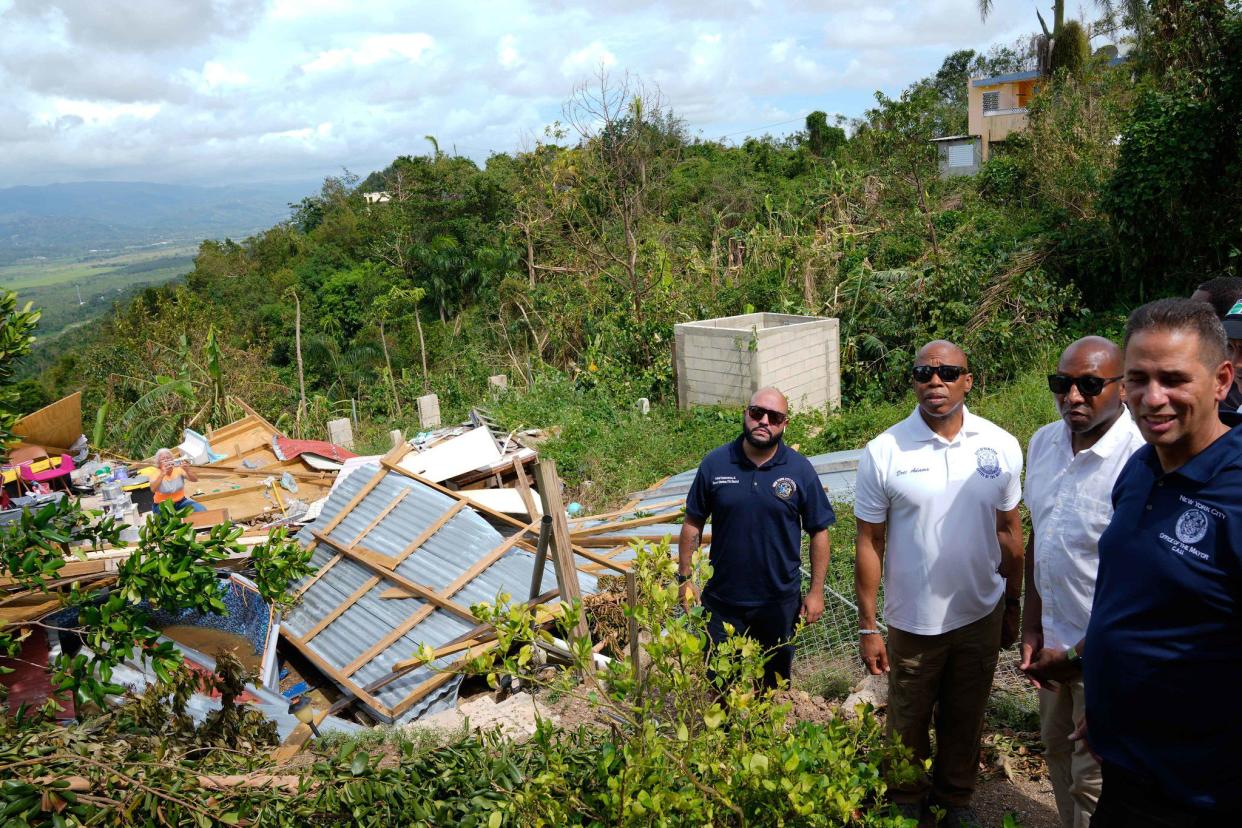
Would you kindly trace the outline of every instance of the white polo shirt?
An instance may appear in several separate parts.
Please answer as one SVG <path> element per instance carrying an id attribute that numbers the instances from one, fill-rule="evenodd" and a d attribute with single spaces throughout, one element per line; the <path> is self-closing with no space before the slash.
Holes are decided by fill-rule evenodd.
<path id="1" fill-rule="evenodd" d="M 951 442 L 931 431 L 917 410 L 868 443 L 858 469 L 855 496 L 855 516 L 867 522 L 888 524 L 884 562 L 884 616 L 887 624 L 905 632 L 928 635 L 951 631 L 983 618 L 995 609 L 1004 594 L 1004 581 L 997 571 L 1002 559 L 997 533 L 997 512 L 1015 509 L 1021 498 L 1022 451 L 1016 439 L 998 426 L 964 409 L 962 429 Z"/>
<path id="2" fill-rule="evenodd" d="M 1029 443 L 1024 499 L 1031 512 L 1034 538 L 1034 578 L 1041 598 L 1044 647 L 1061 651 L 1083 639 L 1091 613 L 1098 563 L 1098 540 L 1114 515 L 1111 496 L 1114 483 L 1132 454 L 1145 444 L 1141 434 L 1125 406 L 1120 417 L 1095 445 L 1074 455 L 1068 427 L 1063 421 L 1052 422 L 1038 430 Z"/>

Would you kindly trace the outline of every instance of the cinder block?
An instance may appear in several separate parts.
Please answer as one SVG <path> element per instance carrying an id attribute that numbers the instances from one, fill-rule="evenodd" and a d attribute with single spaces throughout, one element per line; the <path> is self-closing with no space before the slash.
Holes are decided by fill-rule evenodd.
<path id="1" fill-rule="evenodd" d="M 438 396 L 434 394 L 429 394 L 418 397 L 417 402 L 420 424 L 422 429 L 433 429 L 441 426 L 441 417 Z"/>
<path id="2" fill-rule="evenodd" d="M 328 441 L 341 447 L 352 451 L 354 447 L 354 436 L 352 430 L 352 426 L 348 417 L 327 421 Z"/>

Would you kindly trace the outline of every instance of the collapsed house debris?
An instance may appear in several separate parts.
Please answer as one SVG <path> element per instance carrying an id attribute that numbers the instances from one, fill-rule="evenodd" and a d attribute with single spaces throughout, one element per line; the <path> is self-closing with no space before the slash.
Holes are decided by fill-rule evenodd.
<path id="1" fill-rule="evenodd" d="M 420 433 L 383 455 L 360 456 L 329 442 L 290 438 L 239 399 L 234 401 L 246 416 L 203 435 L 188 430 L 179 450 L 199 477 L 188 494 L 209 510 L 190 517 L 197 527 L 227 522 L 249 526 L 239 540 L 242 551 L 220 564 L 223 570 L 246 567 L 250 547 L 265 540 L 267 527 L 284 523 L 297 528 L 296 540 L 312 551 L 310 574 L 293 587 L 299 601 L 281 617 L 271 612 L 237 575 L 221 574 L 233 595 L 246 598 L 229 629 L 241 623 L 263 677 L 248 699 L 279 724 L 286 751 L 295 751 L 310 735 L 304 726 L 291 732 L 290 714 L 274 712 L 290 698 L 310 702 L 312 723 L 347 728 L 349 716 L 365 723 L 405 723 L 455 709 L 462 682 L 460 663 L 494 644 L 494 634 L 478 623 L 470 607 L 505 594 L 534 608 L 539 622 L 548 624 L 558 601 L 589 597 L 588 605 L 631 601 L 633 544 L 656 544 L 668 537 L 675 555 L 679 521 L 695 470 L 684 471 L 632 496 L 621 509 L 570 519 L 553 465 L 515 434 L 500 430 L 484 410 L 473 410 L 467 422 Z M 122 547 L 86 553 L 66 561 L 61 578 L 106 590 L 129 551 Z M 59 608 L 55 596 L 18 593 L 11 581 L 0 580 L 0 620 L 10 623 L 32 622 Z M 833 501 L 850 501 L 859 452 L 839 452 L 810 458 Z M 200 667 L 207 657 L 195 650 L 213 624 L 201 618 L 159 619 Z M 595 651 L 630 652 L 625 613 L 617 610 Z M 128 477 L 109 486 L 109 498 L 145 474 L 137 463 Z M 125 676 L 142 686 L 143 664 L 130 664 Z M 575 635 L 589 633 L 584 615 L 572 620 Z M 426 663 L 417 654 L 430 650 L 433 657 Z"/>

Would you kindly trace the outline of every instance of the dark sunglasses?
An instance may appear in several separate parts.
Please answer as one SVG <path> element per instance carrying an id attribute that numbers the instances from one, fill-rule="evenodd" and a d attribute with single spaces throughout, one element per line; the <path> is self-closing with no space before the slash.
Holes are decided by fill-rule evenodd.
<path id="1" fill-rule="evenodd" d="M 923 365 L 916 365 L 910 370 L 913 380 L 921 384 L 930 382 L 933 376 L 937 375 L 946 383 L 956 382 L 966 371 L 964 367 L 952 365 L 941 365 L 937 366 Z"/>
<path id="2" fill-rule="evenodd" d="M 1048 378 L 1048 386 L 1051 392 L 1060 395 L 1068 394 L 1071 388 L 1076 385 L 1083 397 L 1091 397 L 1098 396 L 1108 384 L 1121 380 L 1121 376 L 1106 378 L 1090 375 L 1085 375 L 1076 377 L 1062 374 L 1050 374 Z"/>
<path id="3" fill-rule="evenodd" d="M 786 414 L 781 412 L 754 405 L 749 405 L 746 410 L 747 415 L 754 421 L 759 422 L 766 416 L 770 425 L 779 426 L 785 423 L 788 418 Z"/>

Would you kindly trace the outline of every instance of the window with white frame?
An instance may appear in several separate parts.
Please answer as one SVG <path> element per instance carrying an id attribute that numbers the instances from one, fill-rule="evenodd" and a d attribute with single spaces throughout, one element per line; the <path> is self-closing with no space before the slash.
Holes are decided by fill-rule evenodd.
<path id="1" fill-rule="evenodd" d="M 948 148 L 947 155 L 948 167 L 955 168 L 970 167 L 974 165 L 974 145 L 969 143 L 950 145 Z"/>

